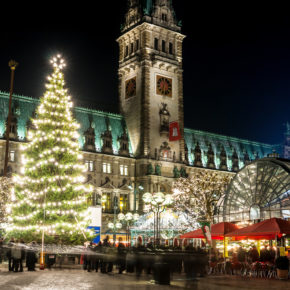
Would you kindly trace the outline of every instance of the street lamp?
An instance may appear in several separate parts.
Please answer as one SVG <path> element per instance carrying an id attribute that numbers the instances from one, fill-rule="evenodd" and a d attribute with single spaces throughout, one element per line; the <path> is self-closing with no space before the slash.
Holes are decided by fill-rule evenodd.
<path id="1" fill-rule="evenodd" d="M 170 194 L 166 194 L 166 195 L 161 192 L 154 193 L 152 194 L 148 192 L 144 194 L 142 198 L 146 206 L 146 210 L 151 211 L 153 211 L 154 215 L 154 246 L 156 246 L 156 242 L 159 243 L 160 239 L 160 214 L 168 207 L 173 204 L 173 200 L 171 195 Z"/>
<path id="2" fill-rule="evenodd" d="M 113 224 L 112 222 L 108 223 L 108 227 L 113 231 L 113 239 L 115 245 L 116 239 L 116 231 L 122 228 L 122 224 L 118 221 L 115 221 L 115 219 Z"/>
<path id="3" fill-rule="evenodd" d="M 129 229 L 130 225 L 131 225 L 139 219 L 139 214 L 137 213 L 133 213 L 129 212 L 125 214 L 122 213 L 118 214 L 118 217 L 119 221 L 124 222 L 126 225 L 126 242 L 128 245 L 129 246 L 130 237 L 130 233 Z"/>

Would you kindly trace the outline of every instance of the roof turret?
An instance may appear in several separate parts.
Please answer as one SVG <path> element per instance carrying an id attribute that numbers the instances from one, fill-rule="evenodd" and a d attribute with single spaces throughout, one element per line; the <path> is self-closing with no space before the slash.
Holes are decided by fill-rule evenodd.
<path id="1" fill-rule="evenodd" d="M 172 0 L 128 0 L 128 10 L 125 16 L 125 22 L 121 27 L 121 31 L 123 32 L 143 22 L 146 22 L 158 25 L 164 27 L 169 28 L 175 31 L 180 31 L 181 29 L 177 22 L 175 15 L 174 8 L 173 10 Z"/>

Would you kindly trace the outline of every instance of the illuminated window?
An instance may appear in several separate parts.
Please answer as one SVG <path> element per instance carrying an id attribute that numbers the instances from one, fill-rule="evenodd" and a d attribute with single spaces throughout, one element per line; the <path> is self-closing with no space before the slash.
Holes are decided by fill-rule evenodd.
<path id="1" fill-rule="evenodd" d="M 15 162 L 15 151 L 10 151 L 9 157 L 9 161 L 11 162 Z"/>
<path id="2" fill-rule="evenodd" d="M 103 173 L 111 173 L 111 164 L 109 163 L 103 163 Z"/>
<path id="3" fill-rule="evenodd" d="M 103 193 L 101 199 L 102 204 L 102 208 L 104 212 L 107 212 L 111 210 L 111 193 Z"/>
<path id="4" fill-rule="evenodd" d="M 120 165 L 120 175 L 123 175 L 128 176 L 128 166 L 126 165 Z"/>
<path id="5" fill-rule="evenodd" d="M 124 194 L 120 194 L 120 210 L 121 212 L 126 211 L 127 211 L 128 207 L 128 195 Z"/>
<path id="6" fill-rule="evenodd" d="M 94 171 L 94 162 L 92 161 L 86 160 L 88 161 L 85 161 L 87 169 L 87 171 L 92 172 Z"/>

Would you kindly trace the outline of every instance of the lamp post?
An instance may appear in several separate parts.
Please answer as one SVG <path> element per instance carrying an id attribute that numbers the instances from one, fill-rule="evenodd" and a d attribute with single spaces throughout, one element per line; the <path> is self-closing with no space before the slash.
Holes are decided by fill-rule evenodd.
<path id="1" fill-rule="evenodd" d="M 132 224 L 139 219 L 139 214 L 137 213 L 133 213 L 129 212 L 125 214 L 121 213 L 118 216 L 119 221 L 121 222 L 125 222 L 126 226 L 126 242 L 128 245 L 128 247 L 130 243 L 129 243 L 131 239 L 130 238 L 130 225 Z"/>
<path id="2" fill-rule="evenodd" d="M 10 60 L 8 64 L 11 70 L 10 90 L 9 98 L 9 102 L 8 117 L 6 131 L 6 146 L 4 164 L 4 176 L 8 177 L 7 176 L 8 172 L 7 173 L 8 164 L 9 146 L 9 142 L 11 122 L 12 104 L 12 97 L 14 80 L 14 76 L 15 70 L 18 64 L 16 61 L 12 60 Z"/>
<path id="3" fill-rule="evenodd" d="M 157 243 L 158 245 L 160 241 L 160 215 L 165 209 L 171 205 L 172 205 L 173 201 L 172 196 L 169 194 L 164 195 L 162 192 L 158 192 L 152 194 L 148 192 L 144 194 L 142 198 L 149 211 L 153 211 L 154 215 L 154 246 L 156 247 Z"/>

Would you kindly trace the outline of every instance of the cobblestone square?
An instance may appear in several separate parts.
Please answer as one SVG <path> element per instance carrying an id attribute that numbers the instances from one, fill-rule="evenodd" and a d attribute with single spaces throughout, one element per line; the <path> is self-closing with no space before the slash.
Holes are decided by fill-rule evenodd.
<path id="1" fill-rule="evenodd" d="M 210 276 L 202 278 L 198 278 L 195 282 L 186 280 L 185 276 L 181 275 L 179 276 L 175 275 L 172 280 L 170 285 L 156 285 L 152 283 L 152 275 L 142 275 L 138 280 L 134 274 L 124 274 L 120 275 L 116 273 L 108 274 L 104 274 L 92 272 L 88 272 L 78 269 L 56 269 L 32 272 L 12 273 L 2 268 L 0 274 L 0 290 L 12 290 L 16 289 L 27 290 L 41 289 L 46 290 L 51 289 L 60 290 L 86 289 L 106 289 L 115 290 L 136 289 L 140 290 L 159 289 L 185 289 L 212 290 L 255 289 L 290 289 L 290 280 L 285 281 L 253 278 L 242 278 L 238 276 Z"/>

